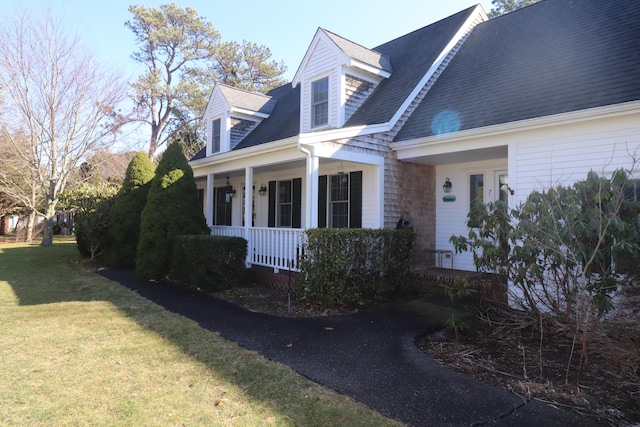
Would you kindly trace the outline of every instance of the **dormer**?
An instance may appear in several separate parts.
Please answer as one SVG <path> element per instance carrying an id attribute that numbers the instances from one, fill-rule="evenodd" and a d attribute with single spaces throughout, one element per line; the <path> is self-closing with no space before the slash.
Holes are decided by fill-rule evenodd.
<path id="1" fill-rule="evenodd" d="M 206 124 L 207 146 L 207 156 L 217 153 L 233 150 L 237 145 L 243 139 L 265 119 L 269 117 L 274 108 L 277 101 L 266 95 L 243 90 L 220 84 L 216 84 L 210 98 L 203 118 Z"/>
<path id="2" fill-rule="evenodd" d="M 300 113 L 300 132 L 304 133 L 342 127 L 345 123 L 375 89 L 380 82 L 391 76 L 392 67 L 388 57 L 359 45 L 319 27 L 292 82 L 292 87 L 301 86 Z"/>

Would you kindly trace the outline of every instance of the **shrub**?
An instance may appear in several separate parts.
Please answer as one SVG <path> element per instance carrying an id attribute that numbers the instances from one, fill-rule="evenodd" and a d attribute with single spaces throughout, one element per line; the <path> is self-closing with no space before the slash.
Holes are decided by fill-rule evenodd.
<path id="1" fill-rule="evenodd" d="M 189 234 L 200 235 L 209 233 L 200 204 L 196 185 L 193 176 L 193 172 L 182 152 L 180 145 L 175 141 L 167 147 L 158 165 L 141 218 L 140 234 L 136 255 L 136 271 L 138 276 L 142 278 L 162 278 L 169 272 L 172 247 L 176 235 Z"/>
<path id="2" fill-rule="evenodd" d="M 111 267 L 124 268 L 135 268 L 136 251 L 139 238 L 141 214 L 145 206 L 151 183 L 154 176 L 155 166 L 144 152 L 138 152 L 128 166 L 123 184 L 117 195 L 110 213 L 109 233 L 113 241 L 105 254 L 105 263 Z"/>
<path id="3" fill-rule="evenodd" d="M 568 187 L 559 186 L 540 192 L 532 192 L 524 203 L 516 209 L 510 211 L 502 204 L 478 205 L 468 216 L 478 218 L 478 227 L 470 229 L 467 236 L 452 236 L 451 240 L 458 252 L 472 250 L 477 271 L 493 273 L 495 278 L 509 279 L 510 303 L 540 326 L 544 321 L 553 323 L 555 331 L 565 331 L 582 347 L 581 357 L 586 357 L 587 347 L 605 313 L 612 308 L 612 296 L 616 290 L 639 279 L 638 269 L 631 266 L 628 260 L 640 258 L 640 209 L 637 201 L 625 200 L 628 172 L 617 169 L 609 180 L 591 171 L 585 180 Z"/>
<path id="4" fill-rule="evenodd" d="M 245 261 L 247 254 L 247 242 L 244 238 L 234 237 L 212 236 L 176 236 L 174 244 L 171 273 L 171 277 L 177 281 L 196 286 L 209 291 L 217 291 L 231 288 L 241 280 L 245 271 Z"/>
<path id="5" fill-rule="evenodd" d="M 93 260 L 101 256 L 110 243 L 110 239 L 107 230 L 109 222 L 109 213 L 114 201 L 118 188 L 113 185 L 89 185 L 85 184 L 78 188 L 60 194 L 60 206 L 68 210 L 74 209 L 74 230 L 79 251 L 83 257 L 89 257 Z"/>
<path id="6" fill-rule="evenodd" d="M 339 305 L 351 306 L 365 300 L 375 299 L 380 300 L 398 290 L 407 283 L 416 235 L 410 230 L 337 229 L 323 229 L 306 229 L 306 241 L 304 253 L 300 263 L 300 275 L 306 296 L 312 304 L 321 308 Z"/>

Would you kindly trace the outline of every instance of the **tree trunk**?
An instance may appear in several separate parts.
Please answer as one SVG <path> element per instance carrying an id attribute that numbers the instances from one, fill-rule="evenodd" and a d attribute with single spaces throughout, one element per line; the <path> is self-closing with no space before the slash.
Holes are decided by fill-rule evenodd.
<path id="1" fill-rule="evenodd" d="M 55 217 L 55 213 L 56 201 L 47 200 L 47 205 L 45 213 L 46 216 L 45 221 L 45 226 L 41 246 L 49 247 L 53 245 L 53 225 Z"/>
<path id="2" fill-rule="evenodd" d="M 152 125 L 152 129 L 149 147 L 148 153 L 148 157 L 153 161 L 154 160 L 155 152 L 157 151 L 159 144 L 160 129 L 161 129 L 159 125 Z"/>
<path id="3" fill-rule="evenodd" d="M 35 227 L 36 214 L 36 210 L 31 210 L 27 218 L 27 222 L 25 230 L 25 242 L 28 243 L 32 243 L 33 239 L 33 235 Z"/>

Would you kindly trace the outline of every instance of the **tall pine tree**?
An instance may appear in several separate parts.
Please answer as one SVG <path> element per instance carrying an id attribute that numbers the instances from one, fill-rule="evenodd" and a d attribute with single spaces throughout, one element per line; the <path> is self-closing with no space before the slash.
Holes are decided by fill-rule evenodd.
<path id="1" fill-rule="evenodd" d="M 137 248 L 136 265 L 136 273 L 140 278 L 156 279 L 163 278 L 169 271 L 172 249 L 175 236 L 182 235 L 207 234 L 209 231 L 199 202 L 197 189 L 193 176 L 193 172 L 186 159 L 178 142 L 174 142 L 169 145 L 163 154 L 157 168 L 141 218 L 140 236 Z"/>
<path id="2" fill-rule="evenodd" d="M 108 266 L 119 268 L 135 268 L 136 253 L 140 230 L 141 214 L 144 208 L 155 171 L 155 165 L 144 152 L 138 152 L 128 166 L 123 184 L 116 197 L 115 203 L 111 210 L 110 217 L 109 232 L 112 238 L 112 243 L 105 256 L 105 261 Z"/>

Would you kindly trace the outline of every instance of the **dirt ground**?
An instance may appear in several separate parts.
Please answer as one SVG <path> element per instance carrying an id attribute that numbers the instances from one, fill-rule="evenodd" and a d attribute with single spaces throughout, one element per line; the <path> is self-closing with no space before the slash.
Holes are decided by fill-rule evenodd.
<path id="1" fill-rule="evenodd" d="M 542 336 L 532 328 L 514 324 L 510 326 L 505 319 L 495 313 L 475 322 L 471 326 L 464 324 L 455 328 L 446 328 L 434 334 L 418 337 L 416 344 L 420 349 L 447 367 L 520 396 L 524 400 L 540 400 L 594 419 L 605 425 L 620 426 L 640 426 L 640 335 L 636 326 L 635 331 L 603 343 L 594 343 L 586 361 L 581 359 L 580 352 L 569 339 L 552 336 Z M 340 309 L 321 311 L 313 309 L 306 301 L 284 291 L 257 286 L 237 288 L 215 294 L 249 310 L 287 317 L 301 317 L 331 315 L 371 309 L 371 305 L 348 310 Z"/>

